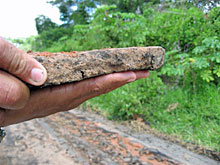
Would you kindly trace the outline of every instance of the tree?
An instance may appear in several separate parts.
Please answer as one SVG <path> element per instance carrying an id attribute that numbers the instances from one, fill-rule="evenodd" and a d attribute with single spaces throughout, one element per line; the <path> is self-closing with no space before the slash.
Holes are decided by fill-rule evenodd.
<path id="1" fill-rule="evenodd" d="M 48 2 L 54 6 L 57 6 L 60 11 L 61 16 L 60 17 L 61 21 L 63 21 L 66 25 L 79 24 L 87 24 L 89 21 L 91 13 L 96 7 L 99 3 L 100 0 L 53 0 Z"/>
<path id="2" fill-rule="evenodd" d="M 57 24 L 51 21 L 51 19 L 43 15 L 41 15 L 36 18 L 35 19 L 36 26 L 38 33 L 39 34 L 43 32 L 44 31 L 46 31 L 53 28 L 57 27 Z"/>
<path id="3" fill-rule="evenodd" d="M 194 4 L 192 5 L 194 5 L 203 9 L 204 10 L 211 10 L 213 8 L 218 6 L 219 4 L 220 6 L 220 4 L 219 0 L 189 0 L 187 1 Z"/>
<path id="4" fill-rule="evenodd" d="M 104 4 L 111 5 L 113 4 L 117 6 L 117 10 L 120 12 L 134 13 L 138 13 L 139 14 L 143 13 L 144 8 L 146 4 L 148 4 L 155 5 L 160 3 L 162 1 L 160 0 L 103 0 L 102 3 Z"/>
<path id="5" fill-rule="evenodd" d="M 220 4 L 219 0 L 173 0 L 175 1 L 171 0 L 164 0 L 163 3 L 168 3 L 174 5 L 175 7 L 179 7 L 184 8 L 184 7 L 189 8 L 193 5 L 194 6 L 202 9 L 202 10 L 207 12 L 208 11 L 212 9 L 213 8 L 217 7 L 219 4 L 220 6 Z"/>
<path id="6" fill-rule="evenodd" d="M 91 16 L 94 11 L 98 6 L 107 5 L 113 5 L 113 4 L 117 6 L 117 11 L 122 12 L 138 13 L 139 14 L 143 13 L 143 12 L 145 5 L 150 3 L 152 5 L 159 4 L 161 0 L 53 0 L 48 2 L 54 6 L 57 6 L 60 11 L 61 14 L 60 19 L 67 25 L 85 24 L 89 23 Z"/>

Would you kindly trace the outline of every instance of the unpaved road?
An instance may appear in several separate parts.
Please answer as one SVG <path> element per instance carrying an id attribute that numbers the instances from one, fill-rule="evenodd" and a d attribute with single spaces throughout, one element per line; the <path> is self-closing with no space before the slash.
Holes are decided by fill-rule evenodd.
<path id="1" fill-rule="evenodd" d="M 0 146 L 0 165 L 50 165 L 69 165 L 80 164 L 84 165 L 95 164 L 112 165 L 116 164 L 155 165 L 191 164 L 194 165 L 216 165 L 220 163 L 209 158 L 191 152 L 182 147 L 155 137 L 149 134 L 137 132 L 115 122 L 111 122 L 96 114 L 79 110 L 73 110 L 69 112 L 60 113 L 42 119 L 38 119 L 15 125 L 10 126 L 6 128 L 7 133 L 6 137 Z"/>

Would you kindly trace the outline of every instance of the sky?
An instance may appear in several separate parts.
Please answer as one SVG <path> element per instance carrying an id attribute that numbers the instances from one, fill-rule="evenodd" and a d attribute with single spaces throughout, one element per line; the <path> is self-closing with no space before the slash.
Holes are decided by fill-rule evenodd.
<path id="1" fill-rule="evenodd" d="M 52 21 L 56 23 L 61 24 L 59 17 L 60 17 L 59 10 L 46 2 L 49 0 L 0 0 L 0 36 L 4 37 L 5 38 L 23 38 L 28 37 L 32 35 L 37 35 L 37 31 L 35 25 L 35 18 L 42 14 L 49 17 Z"/>

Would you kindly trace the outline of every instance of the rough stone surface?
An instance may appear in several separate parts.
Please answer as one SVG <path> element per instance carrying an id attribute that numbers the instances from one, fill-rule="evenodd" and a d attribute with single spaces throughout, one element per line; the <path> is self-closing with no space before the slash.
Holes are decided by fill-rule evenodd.
<path id="1" fill-rule="evenodd" d="M 41 63 L 46 69 L 48 73 L 48 78 L 44 86 L 53 85 L 57 85 L 70 82 L 79 81 L 85 79 L 110 73 L 117 72 L 135 70 L 142 70 L 146 69 L 151 70 L 159 69 L 163 65 L 164 61 L 164 57 L 165 51 L 162 47 L 133 47 L 129 48 L 117 48 L 97 50 L 90 51 L 76 52 L 66 52 L 54 53 L 40 52 L 28 53 Z"/>

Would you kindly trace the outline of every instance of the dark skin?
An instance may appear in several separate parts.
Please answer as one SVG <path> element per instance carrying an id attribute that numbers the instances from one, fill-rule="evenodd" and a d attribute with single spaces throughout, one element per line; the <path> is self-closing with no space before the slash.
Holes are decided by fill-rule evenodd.
<path id="1" fill-rule="evenodd" d="M 0 126 L 2 127 L 36 118 L 44 117 L 58 112 L 70 110 L 78 106 L 87 100 L 105 93 L 109 92 L 126 84 L 149 76 L 149 71 L 131 71 L 111 74 L 89 79 L 74 83 L 40 89 L 33 91 L 30 90 L 21 80 L 36 86 L 42 85 L 47 80 L 47 74 L 45 68 L 34 59 L 21 50 L 17 48 L 8 42 L 1 38 L 0 39 Z"/>

